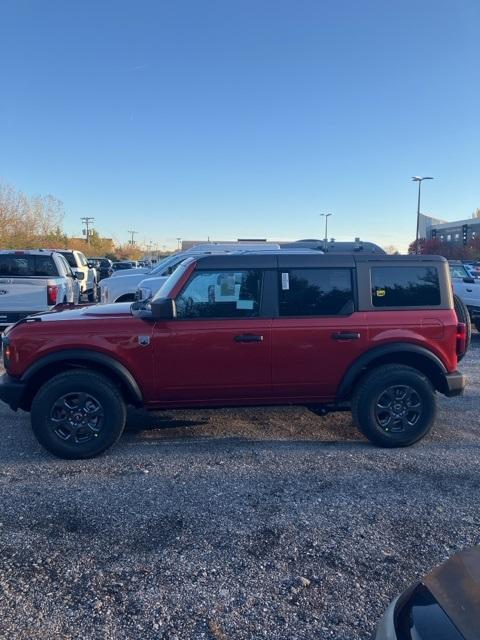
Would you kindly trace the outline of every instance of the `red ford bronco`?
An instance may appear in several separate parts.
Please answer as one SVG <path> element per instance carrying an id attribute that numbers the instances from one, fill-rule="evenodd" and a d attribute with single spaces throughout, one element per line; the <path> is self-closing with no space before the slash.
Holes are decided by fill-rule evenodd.
<path id="1" fill-rule="evenodd" d="M 209 255 L 185 260 L 150 302 L 58 309 L 24 319 L 6 331 L 3 338 L 3 355 L 6 372 L 0 383 L 0 398 L 12 408 L 30 411 L 33 430 L 40 443 L 52 453 L 63 458 L 87 458 L 100 454 L 117 441 L 124 429 L 127 404 L 152 410 L 176 408 L 295 404 L 308 406 L 321 413 L 351 406 L 355 423 L 364 435 L 375 444 L 388 447 L 410 445 L 425 436 L 435 419 L 437 391 L 449 397 L 463 392 L 466 378 L 457 371 L 457 362 L 466 349 L 465 324 L 459 323 L 454 308 L 447 260 L 433 256 L 401 256 L 277 253 L 267 254 Z"/>

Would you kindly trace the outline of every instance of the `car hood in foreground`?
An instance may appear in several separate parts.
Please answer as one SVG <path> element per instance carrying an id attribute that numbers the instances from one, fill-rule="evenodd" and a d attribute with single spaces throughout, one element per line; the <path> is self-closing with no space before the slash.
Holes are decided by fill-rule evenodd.
<path id="1" fill-rule="evenodd" d="M 29 317 L 37 321 L 62 321 L 85 320 L 103 318 L 107 316 L 112 318 L 130 316 L 131 301 L 124 303 L 118 303 L 99 305 L 72 306 L 62 305 L 57 307 L 48 312 L 36 314 Z"/>

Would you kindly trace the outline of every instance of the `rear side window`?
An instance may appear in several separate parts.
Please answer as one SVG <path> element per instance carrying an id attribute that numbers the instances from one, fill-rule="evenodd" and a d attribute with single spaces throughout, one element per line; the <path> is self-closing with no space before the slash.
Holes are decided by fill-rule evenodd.
<path id="1" fill-rule="evenodd" d="M 293 269 L 281 271 L 279 275 L 280 280 L 279 285 L 279 316 L 317 316 L 350 315 L 354 310 L 354 303 L 351 270 L 339 268 L 321 268 L 316 269 Z"/>
<path id="2" fill-rule="evenodd" d="M 60 254 L 64 256 L 70 266 L 75 268 L 77 267 L 77 263 L 74 254 L 70 252 L 63 252 Z"/>
<path id="3" fill-rule="evenodd" d="M 441 301 L 438 273 L 437 269 L 433 267 L 375 267 L 371 269 L 372 303 L 374 307 L 422 307 L 439 305 Z"/>
<path id="4" fill-rule="evenodd" d="M 221 271 L 198 271 L 194 273 L 182 292 L 176 300 L 177 317 L 185 319 L 190 318 L 229 318 L 258 317 L 261 299 L 263 272 L 257 270 Z"/>
<path id="5" fill-rule="evenodd" d="M 32 276 L 53 277 L 58 276 L 58 271 L 56 266 L 52 257 L 48 255 L 43 256 L 39 255 L 4 254 L 0 256 L 0 276 L 34 277 Z"/>

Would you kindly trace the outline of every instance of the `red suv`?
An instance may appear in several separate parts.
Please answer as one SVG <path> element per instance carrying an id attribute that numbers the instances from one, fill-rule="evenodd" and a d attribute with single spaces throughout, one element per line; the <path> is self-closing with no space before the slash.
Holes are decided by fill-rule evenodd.
<path id="1" fill-rule="evenodd" d="M 457 370 L 457 360 L 465 352 L 465 326 L 458 322 L 454 308 L 447 260 L 433 256 L 394 256 L 280 253 L 211 255 L 184 260 L 151 302 L 94 306 L 57 310 L 27 318 L 6 331 L 2 342 L 6 373 L 0 381 L 0 398 L 14 409 L 30 410 L 33 430 L 40 443 L 55 455 L 67 458 L 86 458 L 99 454 L 116 442 L 124 429 L 127 404 L 152 410 L 176 408 L 298 404 L 323 412 L 351 407 L 355 423 L 367 438 L 380 446 L 407 446 L 419 440 L 428 432 L 436 416 L 435 392 L 450 396 L 462 393 L 466 379 Z"/>

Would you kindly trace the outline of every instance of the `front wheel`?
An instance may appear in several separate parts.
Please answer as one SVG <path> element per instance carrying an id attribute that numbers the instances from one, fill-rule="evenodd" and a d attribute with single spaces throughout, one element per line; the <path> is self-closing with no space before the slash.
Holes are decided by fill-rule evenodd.
<path id="1" fill-rule="evenodd" d="M 126 418 L 126 408 L 125 403 L 117 387 L 107 378 L 93 371 L 84 371 L 74 370 L 58 374 L 42 386 L 34 398 L 31 409 L 31 421 L 34 434 L 42 446 L 57 457 L 68 459 L 83 459 L 97 456 L 117 442 L 124 429 Z"/>
<path id="2" fill-rule="evenodd" d="M 354 421 L 359 429 L 372 443 L 384 447 L 399 447 L 408 446 L 418 441 L 428 433 L 435 419 L 436 413 L 435 391 L 429 379 L 421 372 L 411 367 L 400 365 L 386 365 L 375 369 L 360 380 L 354 392 L 352 400 L 352 412 Z"/>
<path id="3" fill-rule="evenodd" d="M 93 289 L 89 291 L 88 296 L 88 301 L 92 303 L 97 302 L 98 300 L 98 291 L 96 283 L 94 283 L 93 288 Z"/>

